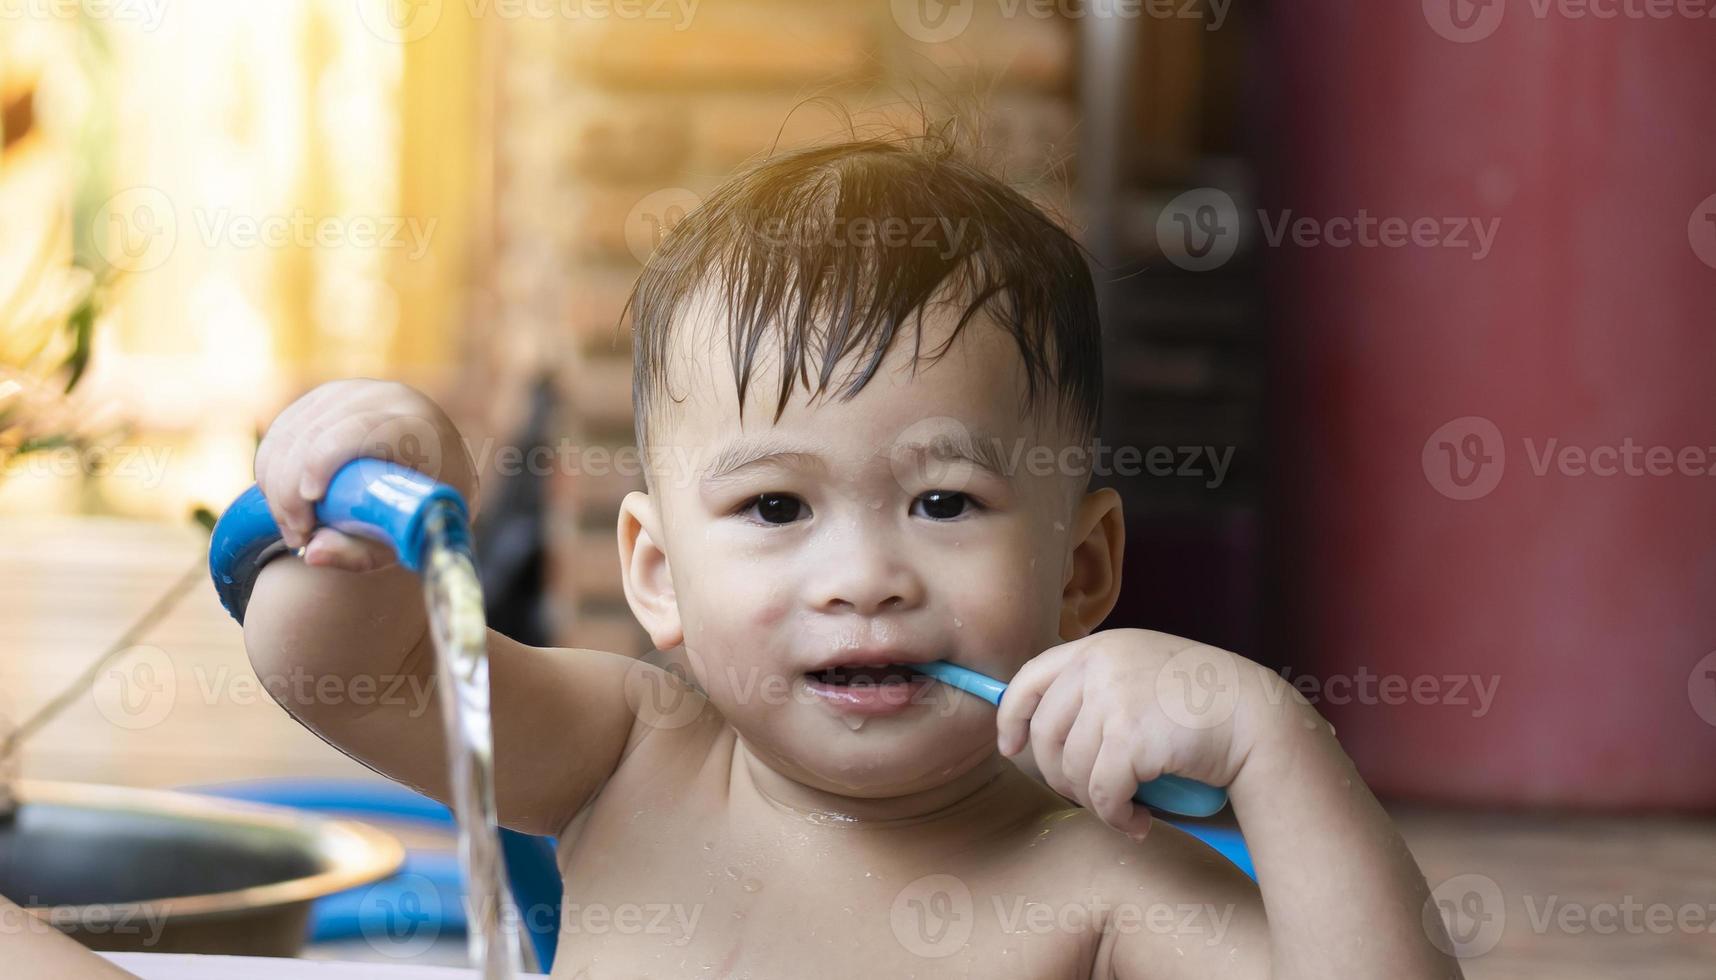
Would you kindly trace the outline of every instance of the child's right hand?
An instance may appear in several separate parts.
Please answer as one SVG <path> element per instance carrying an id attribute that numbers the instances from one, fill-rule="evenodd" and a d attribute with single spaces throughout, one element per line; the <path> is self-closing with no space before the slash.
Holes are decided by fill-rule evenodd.
<path id="1" fill-rule="evenodd" d="M 289 548 L 304 548 L 304 561 L 310 565 L 364 571 L 386 567 L 397 560 L 389 545 L 315 525 L 314 504 L 322 497 L 333 474 L 349 460 L 373 456 L 407 466 L 461 491 L 474 519 L 479 499 L 474 464 L 460 435 L 448 416 L 429 398 L 405 384 L 353 378 L 321 385 L 292 403 L 275 419 L 258 447 L 254 465 L 257 482 Z"/>

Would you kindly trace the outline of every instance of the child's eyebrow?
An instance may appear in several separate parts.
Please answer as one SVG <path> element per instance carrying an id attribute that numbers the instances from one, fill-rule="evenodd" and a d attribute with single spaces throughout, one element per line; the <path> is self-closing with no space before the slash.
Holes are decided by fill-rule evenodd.
<path id="1" fill-rule="evenodd" d="M 913 461 L 928 459 L 942 462 L 957 461 L 967 462 L 1005 480 L 1009 469 L 999 439 L 979 435 L 975 437 L 964 431 L 939 435 L 922 441 L 895 444 L 886 451 L 896 460 Z"/>
<path id="2" fill-rule="evenodd" d="M 738 440 L 724 447 L 712 457 L 700 480 L 703 487 L 710 488 L 723 482 L 746 468 L 759 465 L 794 466 L 827 470 L 827 460 L 813 448 L 767 439 L 761 440 Z M 964 431 L 934 436 L 923 440 L 893 444 L 878 451 L 877 456 L 886 456 L 898 461 L 913 462 L 927 459 L 945 462 L 964 461 L 1004 479 L 1009 469 L 998 439 L 971 436 Z"/>
<path id="3" fill-rule="evenodd" d="M 811 449 L 768 440 L 756 441 L 741 440 L 729 444 L 715 454 L 699 481 L 706 487 L 719 483 L 748 467 L 763 464 L 793 465 L 826 469 L 826 464 L 822 457 Z"/>

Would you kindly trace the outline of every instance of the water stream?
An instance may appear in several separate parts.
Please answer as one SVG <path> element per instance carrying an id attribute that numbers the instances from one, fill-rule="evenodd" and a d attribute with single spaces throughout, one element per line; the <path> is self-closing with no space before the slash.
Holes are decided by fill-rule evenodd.
<path id="1" fill-rule="evenodd" d="M 511 980 L 520 971 L 521 959 L 534 959 L 521 945 L 516 911 L 512 905 L 498 834 L 493 781 L 493 750 L 485 618 L 481 590 L 461 518 L 448 508 L 434 507 L 425 516 L 423 582 L 431 635 L 437 654 L 437 683 L 441 698 L 451 774 L 452 807 L 457 823 L 459 857 L 467 886 L 468 951 L 471 964 L 485 980 Z"/>

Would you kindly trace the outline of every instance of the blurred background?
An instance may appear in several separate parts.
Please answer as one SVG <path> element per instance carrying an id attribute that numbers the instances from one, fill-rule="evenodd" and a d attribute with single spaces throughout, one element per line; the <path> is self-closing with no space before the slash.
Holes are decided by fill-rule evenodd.
<path id="1" fill-rule="evenodd" d="M 199 566 L 207 540 L 191 518 L 245 488 L 257 437 L 280 409 L 316 383 L 355 375 L 399 379 L 428 391 L 457 419 L 484 473 L 483 568 L 494 625 L 526 641 L 646 653 L 620 591 L 612 530 L 619 498 L 642 481 L 622 461 L 631 442 L 630 351 L 618 319 L 629 285 L 661 236 L 731 171 L 768 153 L 915 120 L 959 118 L 982 160 L 1061 219 L 1091 249 L 1108 337 L 1104 442 L 1144 462 L 1103 475 L 1127 500 L 1126 596 L 1109 624 L 1168 630 L 1236 650 L 1279 670 L 1335 723 L 1366 779 L 1399 813 L 1474 976 L 1709 976 L 1716 909 L 1716 403 L 1716 3 L 1424 0 L 1419 4 L 877 0 L 799 4 L 762 0 L 292 0 L 0 0 L 0 718 L 19 724 L 73 683 L 76 697 L 2 765 L 29 777 L 152 786 L 206 785 L 260 777 L 371 777 L 245 686 L 240 636 L 200 580 L 140 631 L 127 629 Z M 1635 899 L 1702 916 L 1667 929 L 1534 927 L 1549 894 L 1601 911 Z M 118 640 L 137 650 L 91 681 L 79 672 Z"/>

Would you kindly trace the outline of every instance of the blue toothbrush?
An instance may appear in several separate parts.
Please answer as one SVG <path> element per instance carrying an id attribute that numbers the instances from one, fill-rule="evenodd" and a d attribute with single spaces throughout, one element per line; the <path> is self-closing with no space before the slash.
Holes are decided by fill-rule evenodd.
<path id="1" fill-rule="evenodd" d="M 1226 790 L 1182 777 L 1169 774 L 1140 785 L 1133 797 L 1134 802 L 1159 810 L 1192 817 L 1208 817 L 1218 812 L 1228 803 Z M 950 686 L 966 692 L 998 706 L 1007 687 L 1006 683 L 947 661 L 913 665 L 914 669 Z"/>

